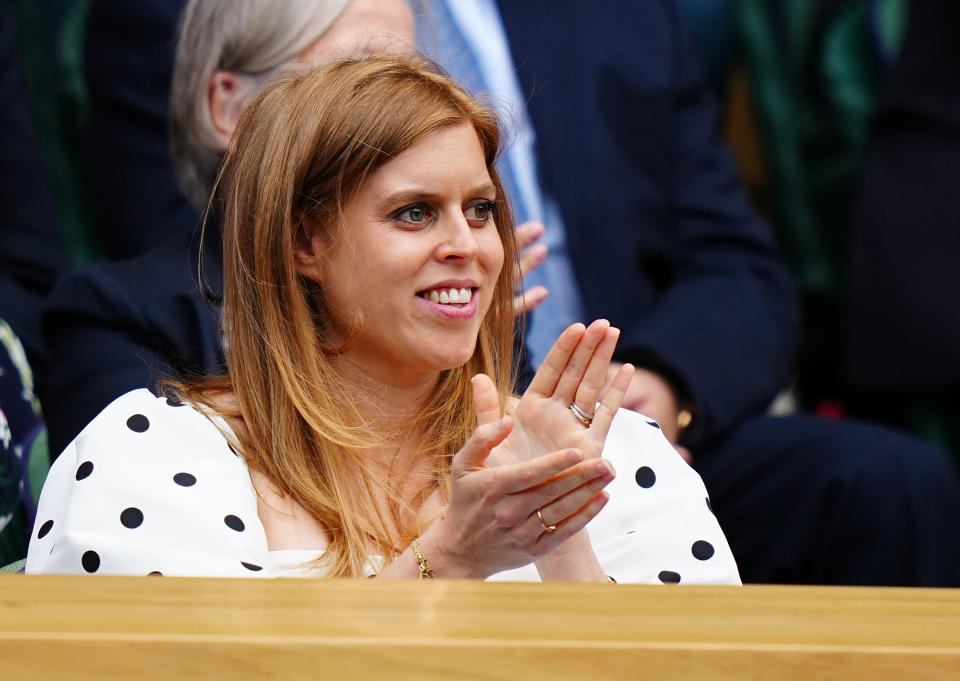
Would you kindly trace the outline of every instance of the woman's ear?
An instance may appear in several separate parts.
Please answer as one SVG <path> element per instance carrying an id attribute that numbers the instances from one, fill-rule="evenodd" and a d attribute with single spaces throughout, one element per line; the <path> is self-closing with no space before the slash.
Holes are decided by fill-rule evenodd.
<path id="1" fill-rule="evenodd" d="M 321 254 L 321 244 L 315 230 L 305 220 L 301 220 L 295 231 L 295 239 L 294 250 L 295 268 L 298 274 L 322 284 L 324 271 L 323 265 L 325 261 Z"/>
<path id="2" fill-rule="evenodd" d="M 208 103 L 214 127 L 224 149 L 226 149 L 232 136 L 244 108 L 251 93 L 249 83 L 242 75 L 227 71 L 216 71 L 210 79 L 208 86 Z"/>

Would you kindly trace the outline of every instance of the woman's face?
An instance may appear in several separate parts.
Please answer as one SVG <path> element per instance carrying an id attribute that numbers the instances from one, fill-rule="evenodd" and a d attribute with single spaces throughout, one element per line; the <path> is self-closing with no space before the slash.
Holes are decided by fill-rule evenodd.
<path id="1" fill-rule="evenodd" d="M 489 308 L 505 255 L 494 219 L 493 201 L 497 198 L 477 135 L 469 124 L 462 123 L 435 131 L 373 172 L 344 208 L 345 235 L 331 244 L 328 238 L 314 235 L 299 272 L 320 282 L 334 322 L 334 341 L 343 341 L 360 313 L 363 326 L 345 356 L 367 373 L 392 383 L 459 366 L 472 356 L 482 321 Z"/>

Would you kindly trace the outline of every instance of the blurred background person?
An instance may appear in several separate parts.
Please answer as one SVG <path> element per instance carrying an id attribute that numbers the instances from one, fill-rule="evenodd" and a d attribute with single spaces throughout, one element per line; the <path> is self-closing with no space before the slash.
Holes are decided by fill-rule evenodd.
<path id="1" fill-rule="evenodd" d="M 960 312 L 956 302 L 960 281 L 956 264 L 960 259 L 960 65 L 960 47 L 954 30 L 960 23 L 960 4 L 946 0 L 918 0 L 909 4 L 909 21 L 903 47 L 884 89 L 873 123 L 852 219 L 850 279 L 844 357 L 853 394 L 850 404 L 852 412 L 914 431 L 951 449 L 960 461 Z"/>

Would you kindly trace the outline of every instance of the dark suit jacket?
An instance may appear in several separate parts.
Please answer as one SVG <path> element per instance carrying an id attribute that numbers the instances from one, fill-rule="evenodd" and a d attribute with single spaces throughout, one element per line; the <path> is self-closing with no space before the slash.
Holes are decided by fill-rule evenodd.
<path id="1" fill-rule="evenodd" d="M 960 176 L 960 44 L 955 33 L 960 20 L 960 4 L 953 0 L 926 0 L 910 3 L 909 23 L 899 62 L 895 65 L 878 106 L 853 215 L 846 361 L 852 386 L 873 393 L 878 389 L 911 391 L 940 390 L 955 398 L 960 381 L 960 318 L 957 301 L 960 285 L 957 264 L 960 259 L 960 201 L 956 185 Z"/>
<path id="2" fill-rule="evenodd" d="M 198 268 L 198 238 L 186 232 L 172 238 L 161 247 L 137 258 L 73 271 L 60 281 L 44 307 L 42 319 L 44 336 L 50 351 L 47 381 L 41 396 L 49 433 L 51 455 L 56 456 L 110 401 L 133 389 L 143 387 L 155 388 L 161 379 L 221 373 L 224 368 L 218 317 L 222 276 L 219 237 L 215 232 L 203 246 L 203 266 Z M 199 271 L 207 287 L 202 292 Z"/>
<path id="3" fill-rule="evenodd" d="M 85 130 L 86 187 L 99 243 L 108 259 L 132 258 L 164 244 L 167 239 L 191 233 L 199 216 L 179 190 L 168 146 L 168 107 L 177 25 L 186 0 L 92 0 L 88 19 L 85 52 L 85 74 L 90 97 L 89 121 Z"/>
<path id="4" fill-rule="evenodd" d="M 0 2 L 0 317 L 9 322 L 23 342 L 35 371 L 41 369 L 44 357 L 39 325 L 39 307 L 44 296 L 50 291 L 58 274 L 69 268 L 69 260 L 61 245 L 50 180 L 39 151 L 24 87 L 22 68 L 18 54 L 12 13 L 8 2 Z"/>
<path id="5" fill-rule="evenodd" d="M 502 14 L 539 142 L 538 152 L 543 182 L 563 210 L 576 272 L 589 317 L 606 317 L 622 329 L 621 356 L 665 372 L 696 404 L 694 441 L 715 434 L 763 408 L 784 381 L 794 349 L 797 314 L 791 281 L 773 246 L 767 228 L 752 216 L 727 153 L 714 140 L 713 106 L 701 86 L 690 47 L 673 4 L 665 2 L 583 4 L 577 0 L 530 1 L 522 3 L 501 2 Z M 183 239 L 162 254 L 77 274 L 60 287 L 45 317 L 45 328 L 59 360 L 47 410 L 55 452 L 113 397 L 151 382 L 144 364 L 193 369 L 214 367 L 220 357 L 215 325 L 187 274 Z"/>

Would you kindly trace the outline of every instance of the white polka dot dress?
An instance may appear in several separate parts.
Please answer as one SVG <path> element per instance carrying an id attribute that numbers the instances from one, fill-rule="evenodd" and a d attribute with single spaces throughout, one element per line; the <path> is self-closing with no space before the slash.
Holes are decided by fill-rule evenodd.
<path id="1" fill-rule="evenodd" d="M 53 464 L 42 493 L 26 562 L 27 573 L 253 577 L 274 577 L 265 532 L 257 514 L 257 498 L 244 462 L 235 454 L 215 424 L 194 409 L 156 397 L 142 388 L 118 398 L 93 420 Z M 728 545 L 709 507 L 707 495 L 700 477 L 682 461 L 652 421 L 632 412 L 620 411 L 613 423 L 603 455 L 614 463 L 618 476 L 607 488 L 611 500 L 587 528 L 605 573 L 622 583 L 739 584 L 738 572 Z M 536 582 L 539 578 L 533 565 L 492 575 L 491 580 Z M 277 571 L 287 576 L 317 576 L 317 568 L 305 565 L 303 570 Z"/>

